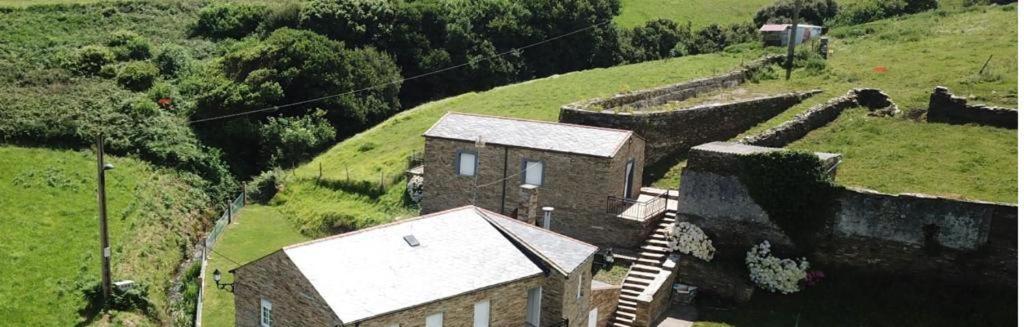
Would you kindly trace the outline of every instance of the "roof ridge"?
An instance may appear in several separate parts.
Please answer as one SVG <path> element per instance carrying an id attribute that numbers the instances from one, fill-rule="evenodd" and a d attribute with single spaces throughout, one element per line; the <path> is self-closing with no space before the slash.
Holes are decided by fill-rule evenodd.
<path id="1" fill-rule="evenodd" d="M 484 208 L 476 207 L 476 209 L 496 215 L 500 216 L 506 219 L 515 223 L 530 227 L 535 229 L 552 235 L 558 237 L 586 246 L 591 247 L 595 249 L 600 249 L 596 246 L 571 237 L 543 228 L 524 222 L 519 220 Z"/>
<path id="2" fill-rule="evenodd" d="M 516 117 L 512 117 L 489 115 L 452 111 L 448 111 L 442 118 L 453 114 L 456 115 L 461 115 L 478 117 L 499 119 L 538 123 L 553 125 L 563 125 L 572 127 L 619 132 L 629 134 L 633 134 L 633 131 L 624 129 L 619 129 L 595 126 L 560 122 L 539 120 Z"/>

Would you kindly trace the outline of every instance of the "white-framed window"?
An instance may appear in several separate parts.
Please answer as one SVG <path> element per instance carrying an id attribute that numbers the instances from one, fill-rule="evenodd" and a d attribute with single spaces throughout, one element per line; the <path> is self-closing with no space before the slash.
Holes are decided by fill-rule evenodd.
<path id="1" fill-rule="evenodd" d="M 468 151 L 460 151 L 457 153 L 456 164 L 456 171 L 458 175 L 463 176 L 475 176 L 477 172 L 477 166 L 478 162 L 477 153 Z"/>
<path id="2" fill-rule="evenodd" d="M 273 322 L 272 311 L 272 304 L 269 300 L 261 298 L 260 305 L 260 327 L 271 327 Z"/>
<path id="3" fill-rule="evenodd" d="M 426 318 L 426 322 L 425 326 L 428 327 L 443 327 L 443 312 L 439 312 L 428 316 Z"/>
<path id="4" fill-rule="evenodd" d="M 544 163 L 541 161 L 528 160 L 524 160 L 523 169 L 523 183 L 533 185 L 539 186 L 543 185 L 544 177 L 543 175 L 544 171 Z"/>
<path id="5" fill-rule="evenodd" d="M 489 327 L 490 313 L 490 304 L 489 300 L 483 300 L 475 303 L 474 306 L 473 327 Z"/>
<path id="6" fill-rule="evenodd" d="M 582 270 L 578 278 L 577 292 L 576 299 L 579 300 L 583 295 L 583 273 Z"/>

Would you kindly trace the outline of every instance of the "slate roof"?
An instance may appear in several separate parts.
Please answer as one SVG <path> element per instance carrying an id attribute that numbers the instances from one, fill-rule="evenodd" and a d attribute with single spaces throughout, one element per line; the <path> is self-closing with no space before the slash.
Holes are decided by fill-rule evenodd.
<path id="1" fill-rule="evenodd" d="M 534 253 L 550 264 L 563 275 L 568 275 L 582 264 L 592 255 L 598 251 L 597 247 L 545 229 L 539 228 L 518 220 L 486 210 L 479 209 L 485 216 L 498 227 L 515 238 L 521 244 L 525 245 Z M 557 220 L 557 210 L 555 216 Z"/>
<path id="2" fill-rule="evenodd" d="M 348 324 L 489 287 L 495 286 L 543 274 L 542 269 L 530 256 L 542 256 L 559 267 L 578 267 L 597 249 L 592 246 L 470 205 L 385 225 L 285 247 L 284 252 L 339 318 Z M 412 234 L 421 245 L 412 247 L 403 238 Z M 532 253 L 525 253 L 516 243 L 528 249 Z M 565 255 L 556 246 L 566 246 Z"/>
<path id="3" fill-rule="evenodd" d="M 773 32 L 784 31 L 788 29 L 791 25 L 789 24 L 766 24 L 758 29 L 762 32 Z"/>
<path id="4" fill-rule="evenodd" d="M 448 113 L 426 132 L 424 136 L 475 142 L 481 137 L 485 143 L 578 154 L 603 157 L 612 157 L 632 134 L 632 131 L 601 128 L 588 126 L 475 115 L 459 113 Z"/>

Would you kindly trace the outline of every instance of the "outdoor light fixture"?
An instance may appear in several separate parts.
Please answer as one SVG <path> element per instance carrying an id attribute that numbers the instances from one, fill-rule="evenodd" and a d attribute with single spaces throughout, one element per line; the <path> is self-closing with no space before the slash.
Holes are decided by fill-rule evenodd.
<path id="1" fill-rule="evenodd" d="M 105 163 L 103 166 L 103 170 L 113 170 L 115 168 L 113 164 L 109 163 Z"/>
<path id="2" fill-rule="evenodd" d="M 213 273 L 213 278 L 216 285 L 219 289 L 223 289 L 226 285 L 231 287 L 230 291 L 233 291 L 233 283 L 221 283 L 222 277 L 222 275 L 219 269 L 215 269 Z"/>

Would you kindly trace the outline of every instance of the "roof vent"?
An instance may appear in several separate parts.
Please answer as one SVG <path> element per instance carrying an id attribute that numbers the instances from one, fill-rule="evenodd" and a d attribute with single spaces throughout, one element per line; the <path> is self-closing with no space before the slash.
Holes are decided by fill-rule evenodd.
<path id="1" fill-rule="evenodd" d="M 408 243 L 409 247 L 416 247 L 420 245 L 419 241 L 418 241 L 414 235 L 407 235 L 402 238 Z"/>

